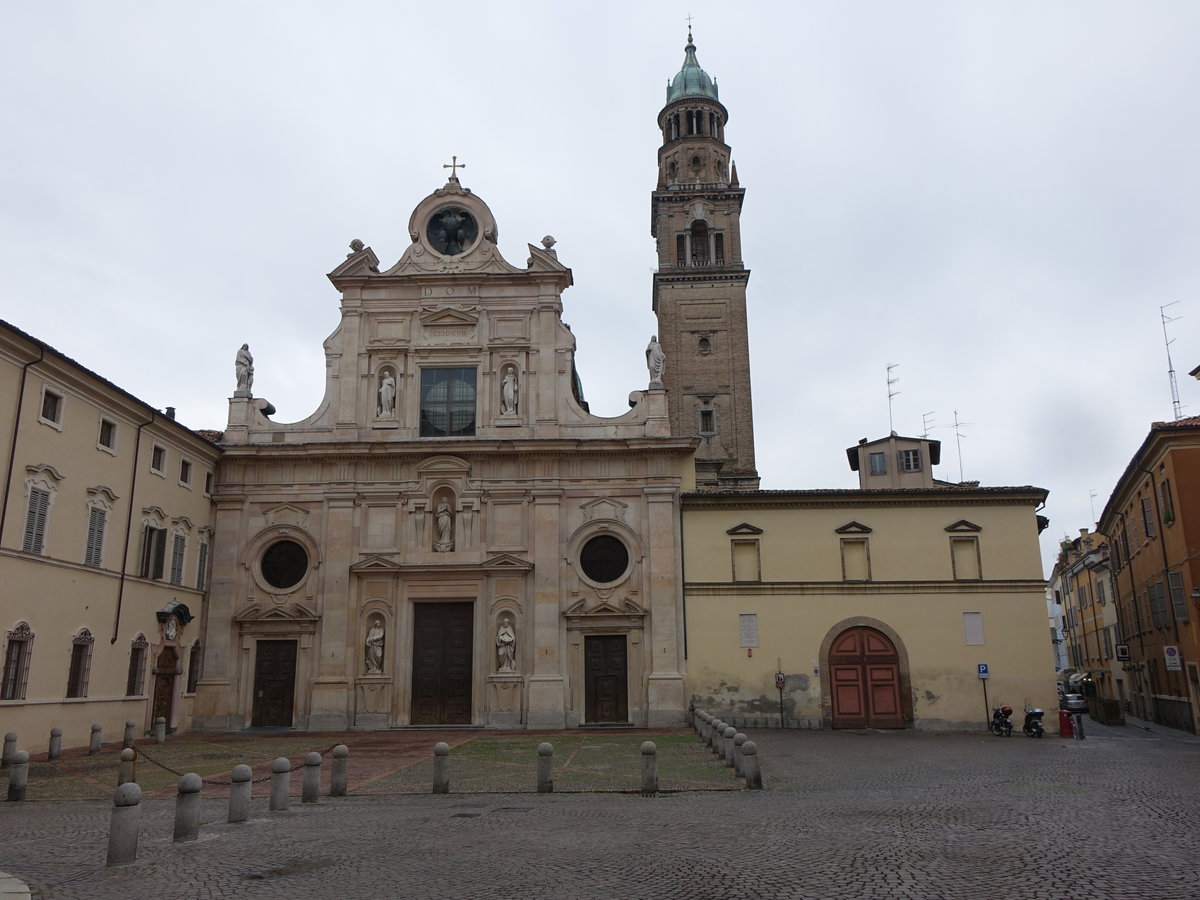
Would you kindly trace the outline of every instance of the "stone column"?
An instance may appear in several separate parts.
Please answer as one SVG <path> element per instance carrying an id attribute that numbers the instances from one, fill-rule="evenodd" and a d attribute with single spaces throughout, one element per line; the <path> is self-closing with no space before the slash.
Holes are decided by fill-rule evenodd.
<path id="1" fill-rule="evenodd" d="M 553 792 L 554 777 L 553 746 L 548 742 L 543 742 L 538 745 L 537 778 L 537 793 L 548 793 Z"/>
<path id="2" fill-rule="evenodd" d="M 247 821 L 249 817 L 251 802 L 251 793 L 252 771 L 248 765 L 241 764 L 234 767 L 231 774 L 231 785 L 229 798 L 228 817 L 228 823 L 239 823 Z"/>
<path id="3" fill-rule="evenodd" d="M 106 864 L 109 867 L 129 865 L 136 861 L 142 792 L 136 783 L 127 783 L 118 787 L 114 795 L 113 808 L 110 824 Z"/>
<path id="4" fill-rule="evenodd" d="M 272 762 L 271 788 L 269 806 L 270 811 L 287 811 L 289 804 L 289 797 L 291 764 L 287 758 L 279 757 Z"/>
<path id="5" fill-rule="evenodd" d="M 651 670 L 648 677 L 647 725 L 652 728 L 677 727 L 683 720 L 686 707 L 682 670 L 683 638 L 680 624 L 683 620 L 682 571 L 680 548 L 678 489 L 674 486 L 662 487 L 646 487 L 647 517 L 647 595 L 649 612 L 646 639 L 649 643 Z"/>
<path id="6" fill-rule="evenodd" d="M 2 758 L 0 756 L 0 768 L 8 768 L 12 763 L 13 758 L 16 751 L 16 746 L 18 737 L 16 733 L 12 732 L 7 732 L 4 737 Z"/>
<path id="7" fill-rule="evenodd" d="M 346 796 L 348 787 L 348 766 L 349 748 L 342 743 L 333 748 L 332 754 L 333 760 L 332 765 L 329 796 L 334 797 Z"/>
<path id="8" fill-rule="evenodd" d="M 92 724 L 89 745 L 89 755 L 94 755 L 101 752 L 102 744 L 102 726 L 99 724 Z"/>
<path id="9" fill-rule="evenodd" d="M 48 760 L 56 760 L 61 757 L 62 737 L 62 729 L 57 727 L 51 728 L 48 751 Z"/>
<path id="10" fill-rule="evenodd" d="M 14 752 L 9 770 L 9 780 L 7 794 L 7 800 L 17 802 L 24 801 L 26 796 L 28 781 L 28 762 L 29 756 L 28 752 L 23 750 Z"/>
<path id="11" fill-rule="evenodd" d="M 646 741 L 641 744 L 642 764 L 642 777 L 641 794 L 657 794 L 659 787 L 658 782 L 657 767 L 656 744 L 652 741 Z"/>
<path id="12" fill-rule="evenodd" d="M 338 602 L 326 602 L 321 606 L 317 637 L 313 643 L 313 682 L 309 699 L 307 726 L 312 731 L 343 731 L 349 726 L 353 700 L 353 683 L 347 673 L 361 667 L 362 648 L 351 622 L 352 604 L 346 602 L 351 590 L 349 566 L 356 560 L 355 518 L 360 512 L 354 495 L 348 493 L 329 497 L 326 503 L 325 535 L 322 542 L 324 558 L 316 577 L 320 578 L 320 590 L 329 601 L 336 597 Z M 303 708 L 298 702 L 297 713 Z"/>
<path id="13" fill-rule="evenodd" d="M 178 780 L 173 836 L 173 841 L 177 843 L 196 840 L 199 834 L 202 782 L 200 776 L 194 773 L 187 773 Z"/>
<path id="14" fill-rule="evenodd" d="M 134 770 L 137 753 L 135 749 L 131 748 L 124 748 L 120 754 L 119 760 L 118 787 L 123 784 L 135 782 Z"/>
<path id="15" fill-rule="evenodd" d="M 302 776 L 302 803 L 319 803 L 319 793 L 322 759 L 320 753 L 313 751 L 305 755 L 304 762 L 304 768 Z"/>
<path id="16" fill-rule="evenodd" d="M 432 792 L 436 794 L 444 794 L 449 792 L 449 745 L 444 742 L 438 742 L 434 748 L 434 759 Z"/>

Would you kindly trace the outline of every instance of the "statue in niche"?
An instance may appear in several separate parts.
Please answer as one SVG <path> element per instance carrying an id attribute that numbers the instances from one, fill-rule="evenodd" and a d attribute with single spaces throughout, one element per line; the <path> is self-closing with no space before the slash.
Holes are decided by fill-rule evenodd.
<path id="1" fill-rule="evenodd" d="M 454 550 L 454 539 L 453 534 L 454 516 L 447 499 L 443 496 L 436 507 L 435 518 L 437 529 L 437 534 L 434 544 L 434 550 L 438 552 L 448 552 Z"/>
<path id="2" fill-rule="evenodd" d="M 252 389 L 254 374 L 252 355 L 249 350 L 248 343 L 244 343 L 237 353 L 235 359 L 236 393 L 249 395 Z"/>
<path id="3" fill-rule="evenodd" d="M 381 418 L 391 418 L 395 417 L 396 393 L 396 381 L 390 370 L 384 369 L 381 373 L 378 390 L 377 416 Z"/>
<path id="4" fill-rule="evenodd" d="M 505 616 L 501 620 L 496 636 L 496 640 L 498 659 L 498 671 L 504 673 L 515 672 L 515 632 L 509 617 Z"/>
<path id="5" fill-rule="evenodd" d="M 514 367 L 508 366 L 502 379 L 501 394 L 501 411 L 503 416 L 517 416 L 519 390 L 517 373 Z"/>
<path id="6" fill-rule="evenodd" d="M 367 633 L 365 644 L 365 670 L 367 674 L 383 674 L 384 643 L 385 635 L 382 619 L 374 618 Z"/>
<path id="7" fill-rule="evenodd" d="M 655 335 L 653 335 L 646 349 L 646 359 L 650 380 L 650 387 L 662 388 L 662 378 L 665 365 L 665 355 Z"/>

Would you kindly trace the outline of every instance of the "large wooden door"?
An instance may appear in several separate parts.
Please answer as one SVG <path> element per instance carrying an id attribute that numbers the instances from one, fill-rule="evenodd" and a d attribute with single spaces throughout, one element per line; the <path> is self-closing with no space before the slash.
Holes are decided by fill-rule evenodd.
<path id="1" fill-rule="evenodd" d="M 628 685 L 626 635 L 585 636 L 585 722 L 628 723 Z"/>
<path id="2" fill-rule="evenodd" d="M 169 646 L 163 649 L 155 661 L 152 710 L 152 726 L 159 716 L 164 718 L 169 730 L 173 730 L 172 725 L 176 673 L 178 658 L 176 650 Z"/>
<path id="3" fill-rule="evenodd" d="M 414 605 L 414 633 L 411 724 L 470 724 L 472 711 L 473 603 L 419 603 Z"/>
<path id="4" fill-rule="evenodd" d="M 832 728 L 904 728 L 900 692 L 899 663 L 897 651 L 889 639 L 879 631 L 865 627 L 855 627 L 844 632 L 835 639 L 829 651 L 829 665 L 833 709 Z"/>
<path id="5" fill-rule="evenodd" d="M 254 685 L 254 694 L 251 727 L 290 727 L 293 722 L 293 709 L 297 648 L 296 640 L 259 640 L 257 644 Z"/>

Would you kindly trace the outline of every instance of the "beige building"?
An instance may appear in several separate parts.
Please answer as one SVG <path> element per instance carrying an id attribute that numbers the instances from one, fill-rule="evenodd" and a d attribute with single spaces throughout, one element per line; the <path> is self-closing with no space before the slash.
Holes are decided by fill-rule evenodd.
<path id="1" fill-rule="evenodd" d="M 64 746 L 87 744 L 92 723 L 101 724 L 106 740 L 119 740 L 125 721 L 134 720 L 141 734 L 160 715 L 174 728 L 189 728 L 192 691 L 198 673 L 200 625 L 212 538 L 210 493 L 219 449 L 208 440 L 148 406 L 51 347 L 5 323 L 0 323 L 0 441 L 5 449 L 5 475 L 0 520 L 0 633 L 3 637 L 3 676 L 0 685 L 0 730 L 16 732 L 24 747 L 42 746 L 51 728 L 62 728 Z"/>
<path id="2" fill-rule="evenodd" d="M 454 177 L 418 204 L 408 224 L 412 244 L 397 263 L 382 271 L 374 253 L 355 240 L 350 256 L 328 277 L 341 293 L 342 323 L 326 341 L 326 396 L 312 417 L 288 425 L 270 421 L 270 404 L 251 395 L 249 356 L 230 413 L 216 497 L 218 541 L 206 626 L 205 663 L 193 722 L 198 729 L 286 726 L 318 730 L 436 724 L 553 728 L 591 723 L 680 725 L 686 704 L 683 657 L 679 494 L 692 487 L 694 439 L 672 437 L 658 351 L 647 349 L 649 388 L 634 393 L 630 412 L 612 419 L 589 414 L 574 367 L 575 339 L 560 317 L 571 276 L 546 237 L 520 269 L 500 257 L 492 211 Z"/>
<path id="3" fill-rule="evenodd" d="M 730 722 L 810 728 L 908 728 L 947 730 L 981 728 L 990 716 L 987 703 L 1056 709 L 1053 659 L 1048 640 L 1037 537 L 1045 491 L 1034 487 L 984 487 L 935 481 L 927 462 L 938 457 L 937 441 L 902 439 L 901 446 L 875 467 L 905 466 L 905 477 L 922 481 L 904 488 L 696 493 L 684 497 L 685 588 L 690 684 L 695 704 Z M 852 468 L 870 470 L 869 454 L 892 442 L 885 440 L 850 449 Z M 980 679 L 979 665 L 987 666 L 988 679 Z"/>

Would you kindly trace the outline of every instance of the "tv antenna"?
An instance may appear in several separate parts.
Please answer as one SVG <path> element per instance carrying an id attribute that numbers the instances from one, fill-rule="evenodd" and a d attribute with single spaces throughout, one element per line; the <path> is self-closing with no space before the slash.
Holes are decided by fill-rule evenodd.
<path id="1" fill-rule="evenodd" d="M 888 403 L 889 405 L 889 434 L 895 434 L 893 419 L 893 398 L 899 394 L 899 390 L 893 390 L 894 385 L 898 383 L 899 379 L 898 376 L 893 376 L 893 371 L 900 364 L 888 364 L 887 369 Z"/>
<path id="2" fill-rule="evenodd" d="M 1181 301 L 1173 301 L 1173 302 L 1160 307 L 1160 314 L 1163 330 L 1165 346 L 1168 362 L 1168 372 L 1172 398 L 1174 420 L 1178 421 L 1183 417 L 1181 404 L 1176 376 L 1170 351 L 1170 346 L 1175 340 L 1168 337 L 1167 324 L 1180 320 L 1182 316 L 1171 317 L 1164 313 L 1166 309 Z"/>
<path id="3" fill-rule="evenodd" d="M 923 432 L 920 437 L 928 439 L 931 429 L 936 426 L 931 424 L 931 417 L 934 415 L 935 411 L 930 411 L 922 414 L 923 424 L 922 423 Z"/>
<path id="4" fill-rule="evenodd" d="M 961 447 L 961 441 L 964 436 L 960 429 L 971 425 L 974 423 L 964 422 L 960 421 L 958 411 L 954 409 L 954 429 L 956 438 L 960 472 L 960 482 L 964 481 L 962 456 Z"/>
<path id="5" fill-rule="evenodd" d="M 1096 521 L 1094 503 L 1094 501 L 1097 495 L 1097 491 L 1094 489 L 1089 490 L 1089 499 L 1091 506 L 1091 514 L 1093 523 Z"/>

